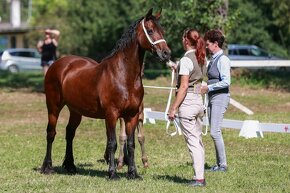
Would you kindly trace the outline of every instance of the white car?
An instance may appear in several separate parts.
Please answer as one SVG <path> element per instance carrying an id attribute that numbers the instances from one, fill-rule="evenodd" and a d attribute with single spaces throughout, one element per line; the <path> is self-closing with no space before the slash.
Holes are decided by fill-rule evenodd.
<path id="1" fill-rule="evenodd" d="M 26 48 L 10 48 L 12 49 L 7 49 L 1 52 L 0 50 L 0 69 L 2 70 L 6 70 L 12 73 L 16 73 L 26 71 L 40 71 L 42 70 L 41 63 L 41 57 L 37 50 L 36 49 Z"/>

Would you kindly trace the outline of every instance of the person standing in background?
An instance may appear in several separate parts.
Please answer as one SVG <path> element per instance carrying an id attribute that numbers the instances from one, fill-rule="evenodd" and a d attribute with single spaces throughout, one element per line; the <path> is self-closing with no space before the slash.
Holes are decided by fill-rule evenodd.
<path id="1" fill-rule="evenodd" d="M 37 48 L 39 52 L 41 55 L 41 66 L 43 67 L 43 71 L 44 75 L 45 75 L 49 67 L 56 59 L 56 52 L 58 44 L 58 40 L 60 35 L 60 33 L 58 30 L 52 29 L 46 29 L 45 32 L 45 36 L 44 40 L 39 41 L 37 45 Z"/>
<path id="2" fill-rule="evenodd" d="M 207 74 L 208 78 L 207 85 L 203 85 L 201 89 L 202 93 L 208 93 L 208 104 L 209 116 L 210 130 L 211 136 L 214 142 L 216 153 L 216 165 L 212 166 L 208 171 L 220 171 L 224 172 L 228 169 L 225 148 L 224 142 L 222 134 L 221 127 L 224 115 L 228 107 L 230 99 L 230 93 L 229 89 L 231 81 L 230 71 L 231 67 L 230 61 L 228 57 L 223 54 L 222 47 L 225 39 L 224 36 L 220 30 L 211 30 L 206 33 L 204 39 L 205 39 L 207 48 L 213 55 L 207 69 Z"/>
<path id="3" fill-rule="evenodd" d="M 171 66 L 171 68 L 176 69 L 178 77 L 177 82 L 177 91 L 175 99 L 169 111 L 168 118 L 173 121 L 178 110 L 178 116 L 180 120 L 181 128 L 183 134 L 193 163 L 194 172 L 193 181 L 188 184 L 195 187 L 201 186 L 201 187 L 206 185 L 204 173 L 205 153 L 202 141 L 202 120 L 204 113 L 203 101 L 200 89 L 201 89 L 201 83 L 206 72 L 206 57 L 205 43 L 203 39 L 196 30 L 190 29 L 184 32 L 182 39 L 182 41 L 185 52 L 184 56 L 180 60 L 178 66 Z"/>

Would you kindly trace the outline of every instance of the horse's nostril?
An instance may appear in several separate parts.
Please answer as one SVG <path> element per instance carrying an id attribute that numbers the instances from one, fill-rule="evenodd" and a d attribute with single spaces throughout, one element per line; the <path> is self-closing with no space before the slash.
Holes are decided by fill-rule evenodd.
<path id="1" fill-rule="evenodd" d="M 169 57 L 170 57 L 171 53 L 170 49 L 169 51 L 164 50 L 166 51 L 163 52 L 164 56 Z"/>

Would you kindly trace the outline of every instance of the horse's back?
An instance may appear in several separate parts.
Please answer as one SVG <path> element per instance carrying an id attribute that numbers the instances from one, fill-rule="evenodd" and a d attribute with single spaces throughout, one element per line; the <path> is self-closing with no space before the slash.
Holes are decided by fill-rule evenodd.
<path id="1" fill-rule="evenodd" d="M 67 76 L 71 76 L 81 71 L 85 71 L 87 69 L 93 68 L 99 65 L 97 62 L 92 59 L 79 56 L 72 55 L 68 55 L 61 58 L 55 61 L 49 68 L 45 77 L 45 85 L 50 83 L 53 82 L 57 82 L 62 84 L 64 80 Z"/>
<path id="2" fill-rule="evenodd" d="M 55 61 L 50 67 L 47 73 L 46 79 L 52 77 L 50 76 L 62 75 L 65 73 L 67 73 L 72 71 L 75 69 L 79 69 L 91 67 L 98 65 L 98 63 L 92 59 L 78 56 L 72 55 L 67 55 L 69 56 L 65 56 Z"/>

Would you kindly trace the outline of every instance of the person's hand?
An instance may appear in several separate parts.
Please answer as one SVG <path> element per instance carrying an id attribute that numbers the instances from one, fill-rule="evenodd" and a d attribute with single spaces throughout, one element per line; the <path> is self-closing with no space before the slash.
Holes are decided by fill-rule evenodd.
<path id="1" fill-rule="evenodd" d="M 50 29 L 46 29 L 45 32 L 46 34 L 50 34 L 51 32 L 51 30 Z"/>
<path id="2" fill-rule="evenodd" d="M 209 90 L 207 85 L 202 85 L 201 88 L 201 93 L 203 94 L 208 93 L 208 89 Z"/>
<path id="3" fill-rule="evenodd" d="M 172 121 L 176 118 L 176 114 L 175 116 L 177 110 L 173 108 L 170 108 L 168 115 L 168 119 Z"/>
<path id="4" fill-rule="evenodd" d="M 170 60 L 165 64 L 168 64 L 166 65 L 172 69 L 170 70 L 176 70 L 177 66 L 177 64 Z"/>

